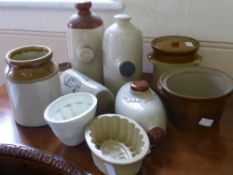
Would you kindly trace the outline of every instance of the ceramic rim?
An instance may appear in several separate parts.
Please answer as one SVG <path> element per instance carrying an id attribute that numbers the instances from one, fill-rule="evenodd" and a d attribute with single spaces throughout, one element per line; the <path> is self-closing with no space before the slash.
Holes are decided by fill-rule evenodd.
<path id="1" fill-rule="evenodd" d="M 85 128 L 85 139 L 89 148 L 95 156 L 96 156 L 100 159 L 108 163 L 114 164 L 117 165 L 126 165 L 131 164 L 137 162 L 141 160 L 145 157 L 148 152 L 149 148 L 149 139 L 144 129 L 135 121 L 134 120 L 122 115 L 118 114 L 103 114 L 96 117 L 96 118 L 88 123 Z M 140 132 L 143 136 L 144 145 L 142 146 L 145 148 L 140 150 L 142 151 L 138 154 L 132 159 L 124 159 L 119 161 L 119 160 L 110 159 L 110 160 L 105 157 L 101 152 L 101 150 L 99 150 L 95 147 L 95 143 L 93 143 L 92 138 L 90 135 L 91 132 L 89 128 L 91 124 L 94 120 L 97 120 L 103 117 L 118 117 L 121 119 L 126 119 L 129 123 L 133 123 L 134 124 L 136 128 L 138 128 Z M 91 149 L 93 146 L 94 144 L 95 149 Z"/>
<path id="2" fill-rule="evenodd" d="M 213 68 L 205 67 L 195 67 L 190 66 L 186 67 L 180 68 L 175 68 L 170 70 L 163 73 L 159 79 L 159 82 L 161 86 L 161 88 L 168 92 L 170 94 L 176 97 L 188 99 L 193 100 L 209 100 L 219 98 L 221 98 L 228 95 L 232 92 L 233 88 L 233 79 L 228 75 L 222 71 Z M 202 97 L 185 95 L 172 91 L 168 86 L 167 82 L 169 78 L 175 75 L 182 73 L 203 73 L 211 75 L 220 75 L 218 76 L 224 77 L 224 79 L 228 81 L 228 85 L 232 85 L 230 87 L 226 88 L 226 90 L 220 95 L 208 97 Z"/>
<path id="3" fill-rule="evenodd" d="M 77 92 L 75 93 L 67 94 L 60 97 L 55 100 L 47 106 L 44 112 L 44 117 L 47 122 L 54 123 L 65 123 L 70 122 L 77 119 L 77 118 L 81 118 L 91 111 L 92 110 L 97 106 L 97 99 L 94 95 L 90 93 L 81 92 Z M 58 103 L 63 100 L 69 99 L 71 97 L 77 96 L 77 97 L 81 95 L 83 95 L 87 96 L 92 99 L 92 103 L 91 104 L 86 111 L 83 112 L 79 114 L 74 117 L 68 119 L 60 120 L 56 120 L 50 118 L 52 117 L 49 117 L 51 108 Z"/>

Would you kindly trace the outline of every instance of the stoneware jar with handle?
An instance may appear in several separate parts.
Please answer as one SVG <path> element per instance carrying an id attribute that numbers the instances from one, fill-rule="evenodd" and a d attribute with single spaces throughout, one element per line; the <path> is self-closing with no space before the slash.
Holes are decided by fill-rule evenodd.
<path id="1" fill-rule="evenodd" d="M 142 35 L 140 31 L 134 27 L 130 21 L 131 17 L 126 14 L 119 14 L 114 16 L 116 23 L 112 24 L 104 33 L 103 47 L 104 55 L 104 83 L 115 95 L 123 84 L 131 80 L 138 79 L 140 78 L 142 71 Z"/>
<path id="2" fill-rule="evenodd" d="M 23 46 L 19 48 L 14 49 L 10 51 L 6 54 L 6 61 L 7 65 L 5 71 L 6 76 L 8 93 L 13 114 L 16 122 L 21 125 L 31 127 L 46 125 L 43 115 L 44 111 L 48 104 L 57 98 L 61 95 L 60 84 L 58 73 L 58 67 L 52 60 L 52 51 L 48 46 L 35 45 L 31 46 Z"/>
<path id="3" fill-rule="evenodd" d="M 75 6 L 78 12 L 72 15 L 68 21 L 67 34 L 67 39 L 69 58 L 73 68 L 77 70 L 98 82 L 103 84 L 103 73 L 102 50 L 102 44 L 104 29 L 103 23 L 102 19 L 94 14 L 90 9 L 92 5 L 91 1 L 81 1 L 77 3 L 76 2 Z"/>

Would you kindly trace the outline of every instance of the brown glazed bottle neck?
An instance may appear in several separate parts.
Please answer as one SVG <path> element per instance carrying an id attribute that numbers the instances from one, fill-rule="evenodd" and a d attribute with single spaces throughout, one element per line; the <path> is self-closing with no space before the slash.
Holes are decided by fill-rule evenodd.
<path id="1" fill-rule="evenodd" d="M 146 80 L 133 80 L 130 85 L 131 90 L 135 92 L 144 92 L 148 91 L 149 87 L 149 86 Z"/>
<path id="2" fill-rule="evenodd" d="M 67 24 L 69 28 L 76 29 L 92 29 L 97 28 L 102 25 L 103 25 L 103 22 L 100 17 L 96 16 L 95 14 L 90 11 L 91 6 L 91 2 L 85 2 L 83 3 L 76 3 L 75 6 L 78 11 L 77 14 L 72 15 L 70 19 Z"/>
<path id="3" fill-rule="evenodd" d="M 85 15 L 91 15 L 91 13 L 90 9 L 92 5 L 92 3 L 90 2 L 86 2 L 82 3 L 75 3 L 75 6 L 78 11 L 78 15 L 82 15 L 80 16 Z"/>

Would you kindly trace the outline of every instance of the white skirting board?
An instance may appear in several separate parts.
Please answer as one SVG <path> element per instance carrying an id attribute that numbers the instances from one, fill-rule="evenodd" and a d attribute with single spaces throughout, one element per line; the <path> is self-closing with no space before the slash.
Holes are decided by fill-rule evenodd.
<path id="1" fill-rule="evenodd" d="M 5 82 L 4 70 L 6 65 L 4 59 L 6 53 L 10 50 L 23 45 L 28 45 L 37 44 L 49 46 L 53 51 L 54 56 L 53 57 L 54 61 L 58 63 L 68 61 L 68 57 L 66 39 L 66 33 L 62 32 L 56 33 L 58 32 L 38 32 L 30 31 L 8 30 L 0 29 L 0 58 L 1 56 L 0 63 L 0 85 Z M 201 47 L 198 53 L 203 57 L 201 65 L 216 68 L 225 72 L 233 77 L 233 43 L 217 43 L 205 41 L 200 41 Z M 153 71 L 153 65 L 148 61 L 147 56 L 148 53 L 152 52 L 152 48 L 151 48 L 150 44 L 153 39 L 152 37 L 144 37 L 143 44 L 144 53 L 143 56 L 143 71 L 149 73 Z"/>

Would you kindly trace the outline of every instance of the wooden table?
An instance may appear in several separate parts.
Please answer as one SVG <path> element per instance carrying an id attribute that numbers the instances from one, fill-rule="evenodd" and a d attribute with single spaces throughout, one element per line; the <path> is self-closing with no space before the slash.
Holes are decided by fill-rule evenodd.
<path id="1" fill-rule="evenodd" d="M 219 124 L 219 129 L 211 129 L 209 132 L 200 134 L 186 133 L 179 131 L 169 123 L 167 131 L 167 135 L 165 141 L 159 147 L 151 149 L 151 153 L 145 158 L 142 168 L 139 174 L 142 175 L 217 175 L 233 175 L 233 99 L 231 96 L 227 102 L 224 112 Z M 92 160 L 90 152 L 86 144 L 84 143 L 75 147 L 68 147 L 62 144 L 54 135 L 48 126 L 35 128 L 23 127 L 15 123 L 11 111 L 5 86 L 0 86 L 0 143 L 20 144 L 28 146 L 52 153 L 62 157 L 66 160 L 86 171 L 90 172 L 92 174 L 101 175 L 100 171 L 96 168 Z"/>

